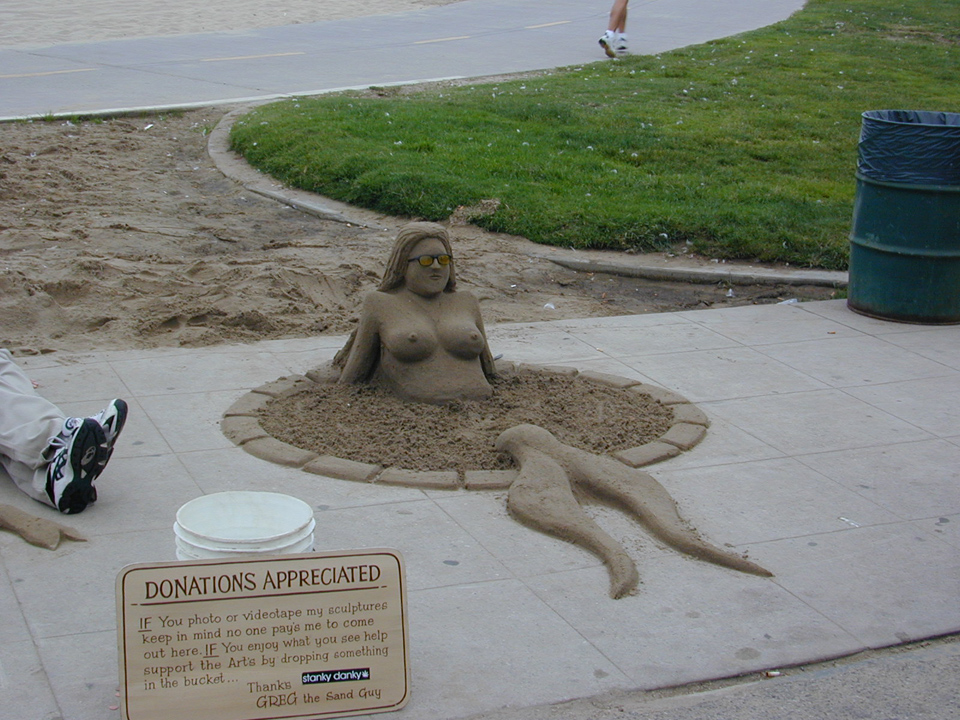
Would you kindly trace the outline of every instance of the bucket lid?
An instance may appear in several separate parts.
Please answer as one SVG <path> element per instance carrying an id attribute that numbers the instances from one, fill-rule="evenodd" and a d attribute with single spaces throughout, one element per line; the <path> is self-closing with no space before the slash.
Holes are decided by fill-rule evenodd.
<path id="1" fill-rule="evenodd" d="M 313 510 L 308 504 L 296 498 L 278 493 L 247 491 L 228 491 L 199 497 L 183 505 L 176 513 L 176 523 L 186 534 L 214 543 L 245 543 L 270 542 L 300 532 L 314 521 Z"/>

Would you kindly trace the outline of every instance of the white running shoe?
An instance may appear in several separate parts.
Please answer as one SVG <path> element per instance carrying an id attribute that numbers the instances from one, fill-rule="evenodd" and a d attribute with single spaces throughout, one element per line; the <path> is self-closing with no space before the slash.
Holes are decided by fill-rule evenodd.
<path id="1" fill-rule="evenodd" d="M 127 415 L 127 403 L 120 399 L 115 399 L 96 415 L 86 418 L 66 418 L 61 434 L 51 439 L 51 447 L 55 450 L 47 468 L 46 493 L 61 513 L 76 514 L 98 499 L 94 483 L 104 469 L 112 454 L 116 440 L 123 428 Z"/>
<path id="2" fill-rule="evenodd" d="M 97 471 L 95 477 L 101 473 L 112 455 L 116 440 L 123 428 L 127 415 L 128 407 L 126 402 L 121 399 L 114 399 L 102 410 L 91 418 L 100 424 L 105 436 L 105 451 L 100 467 Z M 97 489 L 91 484 L 88 503 L 94 503 L 97 499 Z"/>
<path id="3" fill-rule="evenodd" d="M 612 31 L 607 30 L 599 40 L 599 43 L 608 57 L 612 58 L 616 57 L 616 52 L 615 48 L 616 36 Z"/>
<path id="4" fill-rule="evenodd" d="M 61 513 L 79 513 L 95 498 L 94 481 L 102 469 L 106 455 L 106 441 L 103 429 L 97 420 L 90 418 L 67 418 L 60 434 L 51 439 L 50 447 L 55 451 L 47 467 L 46 494 Z"/>
<path id="5" fill-rule="evenodd" d="M 102 428 L 105 436 L 107 452 L 104 465 L 112 454 L 115 442 L 123 428 L 127 415 L 128 405 L 123 399 L 114 399 L 105 408 L 91 418 L 98 422 Z"/>

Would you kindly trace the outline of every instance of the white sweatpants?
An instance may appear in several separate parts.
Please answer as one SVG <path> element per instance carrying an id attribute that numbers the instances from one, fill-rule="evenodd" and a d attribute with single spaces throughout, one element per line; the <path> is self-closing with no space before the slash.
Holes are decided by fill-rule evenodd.
<path id="1" fill-rule="evenodd" d="M 66 415 L 55 405 L 37 394 L 30 380 L 15 362 L 7 349 L 0 349 L 0 463 L 14 481 L 18 488 L 29 496 L 48 505 L 54 505 L 45 492 L 46 478 L 46 467 L 49 459 L 45 454 L 50 445 L 50 440 L 61 432 Z"/>

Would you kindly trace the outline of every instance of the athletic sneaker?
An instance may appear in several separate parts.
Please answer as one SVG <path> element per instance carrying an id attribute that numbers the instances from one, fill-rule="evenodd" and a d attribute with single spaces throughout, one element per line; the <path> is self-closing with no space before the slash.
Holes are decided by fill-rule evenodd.
<path id="1" fill-rule="evenodd" d="M 107 455 L 105 433 L 99 422 L 93 418 L 67 418 L 60 434 L 50 440 L 55 452 L 47 467 L 46 493 L 55 506 L 63 513 L 80 513 L 95 497 L 93 482 L 102 470 Z"/>
<path id="2" fill-rule="evenodd" d="M 614 43 L 614 53 L 618 56 L 628 55 L 627 36 L 622 34 L 618 35 Z"/>
<path id="3" fill-rule="evenodd" d="M 115 442 L 123 428 L 127 415 L 127 403 L 121 399 L 114 399 L 102 410 L 91 418 L 98 422 L 103 430 L 106 444 L 106 455 L 103 461 L 104 466 L 112 454 Z"/>
<path id="4" fill-rule="evenodd" d="M 608 57 L 612 58 L 616 57 L 615 43 L 616 39 L 615 34 L 608 29 L 599 40 L 599 43 Z"/>
<path id="5" fill-rule="evenodd" d="M 101 426 L 104 432 L 105 440 L 105 453 L 99 469 L 96 473 L 96 478 L 102 472 L 113 453 L 115 442 L 123 428 L 127 415 L 128 406 L 123 399 L 115 399 L 96 415 L 92 416 Z M 97 500 L 97 489 L 91 484 L 89 495 L 88 504 L 91 504 Z"/>

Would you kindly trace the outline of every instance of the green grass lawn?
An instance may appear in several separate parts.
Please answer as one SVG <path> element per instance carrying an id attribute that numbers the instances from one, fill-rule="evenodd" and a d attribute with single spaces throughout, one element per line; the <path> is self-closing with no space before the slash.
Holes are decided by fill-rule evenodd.
<path id="1" fill-rule="evenodd" d="M 717 258 L 783 261 L 804 266 L 845 269 L 862 111 L 890 109 L 960 111 L 960 0 L 810 0 L 805 9 L 786 21 L 755 32 L 653 56 L 631 56 L 500 83 L 433 87 L 422 92 L 350 93 L 280 102 L 256 109 L 233 126 L 232 145 L 255 166 L 289 184 L 353 204 L 397 215 L 442 220 L 458 207 L 496 198 L 501 204 L 494 214 L 475 217 L 476 224 L 543 243 L 584 248 L 653 250 L 689 240 L 696 251 Z"/>

